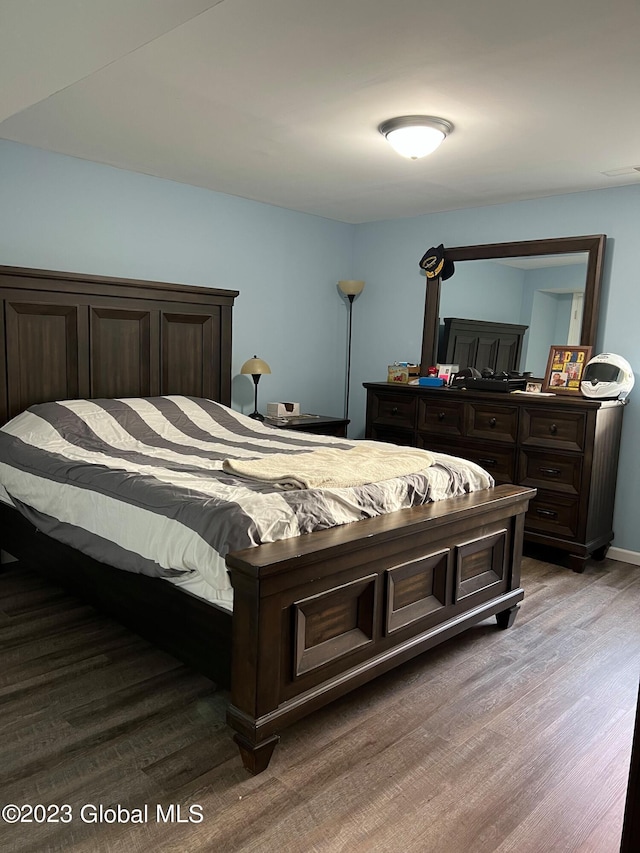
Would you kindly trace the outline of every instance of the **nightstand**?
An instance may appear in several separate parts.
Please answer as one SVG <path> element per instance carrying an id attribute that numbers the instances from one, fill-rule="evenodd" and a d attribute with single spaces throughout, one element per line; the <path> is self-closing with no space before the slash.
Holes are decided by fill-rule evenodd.
<path id="1" fill-rule="evenodd" d="M 265 418 L 264 423 L 273 427 L 338 437 L 346 438 L 347 431 L 348 419 L 317 415 L 302 416 L 284 419 L 275 419 Z"/>

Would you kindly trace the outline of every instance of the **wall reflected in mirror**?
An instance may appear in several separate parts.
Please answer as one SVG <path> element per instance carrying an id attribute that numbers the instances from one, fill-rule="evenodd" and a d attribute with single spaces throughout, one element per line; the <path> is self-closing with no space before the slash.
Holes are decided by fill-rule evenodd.
<path id="1" fill-rule="evenodd" d="M 454 277 L 442 283 L 440 297 L 440 329 L 442 333 L 445 318 L 458 318 L 511 323 L 527 326 L 518 370 L 530 372 L 535 378 L 544 376 L 550 346 L 561 344 L 579 345 L 580 341 L 587 270 L 589 256 L 586 251 L 573 253 L 479 260 L 456 261 Z"/>

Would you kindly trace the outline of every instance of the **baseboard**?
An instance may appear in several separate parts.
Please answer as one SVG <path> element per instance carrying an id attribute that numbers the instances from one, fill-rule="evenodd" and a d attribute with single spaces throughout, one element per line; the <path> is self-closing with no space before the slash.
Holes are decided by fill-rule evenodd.
<path id="1" fill-rule="evenodd" d="M 607 557 L 613 559 L 629 563 L 635 565 L 640 565 L 640 552 L 614 547 L 610 547 L 607 553 Z"/>

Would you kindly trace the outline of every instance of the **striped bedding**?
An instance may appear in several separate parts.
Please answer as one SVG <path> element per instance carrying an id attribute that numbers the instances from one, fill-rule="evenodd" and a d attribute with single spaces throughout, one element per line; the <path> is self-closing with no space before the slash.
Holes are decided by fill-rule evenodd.
<path id="1" fill-rule="evenodd" d="M 34 405 L 0 429 L 0 485 L 18 510 L 43 532 L 103 562 L 127 570 L 162 577 L 228 609 L 232 609 L 232 592 L 223 557 L 231 551 L 335 526 L 492 486 L 494 481 L 481 467 L 464 460 L 434 452 L 435 463 L 423 471 L 362 486 L 284 491 L 271 484 L 244 479 L 222 471 L 224 459 L 254 459 L 277 453 L 300 454 L 328 446 L 347 449 L 363 443 L 272 428 L 210 400 L 180 396 L 64 401 Z"/>

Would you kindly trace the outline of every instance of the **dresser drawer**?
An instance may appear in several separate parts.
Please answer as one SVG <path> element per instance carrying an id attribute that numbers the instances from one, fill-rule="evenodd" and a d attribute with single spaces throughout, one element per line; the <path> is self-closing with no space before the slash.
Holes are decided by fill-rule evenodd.
<path id="1" fill-rule="evenodd" d="M 520 422 L 520 441 L 523 446 L 536 446 L 559 449 L 582 451 L 585 446 L 586 422 L 586 413 L 548 409 L 542 407 L 530 408 L 523 407 Z"/>
<path id="2" fill-rule="evenodd" d="M 426 433 L 442 436 L 462 436 L 464 432 L 464 426 L 465 404 L 460 402 L 428 400 L 421 398 L 419 402 L 418 417 L 418 429 Z"/>
<path id="3" fill-rule="evenodd" d="M 519 452 L 518 479 L 519 484 L 541 489 L 546 489 L 573 495 L 578 495 L 580 491 L 583 461 L 582 456 L 569 454 L 555 454 L 540 450 L 527 449 Z"/>
<path id="4" fill-rule="evenodd" d="M 492 441 L 515 443 L 517 436 L 518 410 L 516 406 L 501 405 L 489 402 L 485 404 L 480 402 L 468 403 L 467 428 L 466 434 L 470 437 L 488 439 Z"/>
<path id="5" fill-rule="evenodd" d="M 537 495 L 530 503 L 525 519 L 526 529 L 532 531 L 565 538 L 576 538 L 578 534 L 579 520 L 579 503 L 577 498 L 542 491 L 538 491 Z"/>
<path id="6" fill-rule="evenodd" d="M 497 484 L 507 484 L 516 482 L 515 478 L 514 449 L 504 445 L 483 445 L 473 446 L 469 444 L 461 445 L 457 443 L 448 444 L 444 441 L 434 440 L 428 433 L 418 433 L 418 446 L 425 449 L 460 457 L 467 459 L 479 465 L 491 474 Z"/>
<path id="7" fill-rule="evenodd" d="M 414 429 L 416 421 L 417 401 L 416 396 L 405 394 L 382 393 L 372 395 L 370 402 L 370 415 L 372 425 L 378 426 L 382 425 Z"/>

